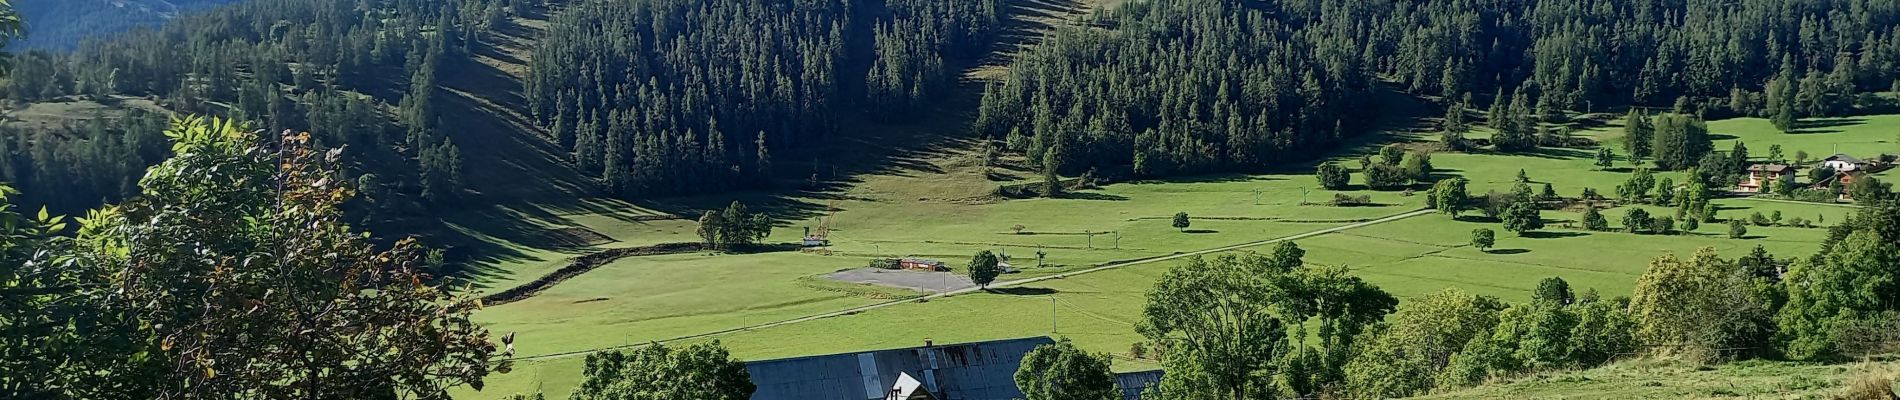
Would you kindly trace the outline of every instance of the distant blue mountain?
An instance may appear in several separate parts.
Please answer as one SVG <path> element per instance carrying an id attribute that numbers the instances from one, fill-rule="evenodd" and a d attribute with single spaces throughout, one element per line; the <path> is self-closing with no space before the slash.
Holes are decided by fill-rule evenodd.
<path id="1" fill-rule="evenodd" d="M 72 49 L 85 39 L 116 34 L 139 27 L 158 24 L 182 14 L 243 0 L 14 0 L 13 5 L 28 23 L 28 38 L 13 45 L 17 48 L 62 51 Z"/>

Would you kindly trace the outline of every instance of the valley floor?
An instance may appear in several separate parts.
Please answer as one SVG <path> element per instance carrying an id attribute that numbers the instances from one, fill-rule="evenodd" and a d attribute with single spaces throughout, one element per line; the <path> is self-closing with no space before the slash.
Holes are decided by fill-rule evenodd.
<path id="1" fill-rule="evenodd" d="M 1511 301 L 1525 301 L 1540 279 L 1555 276 L 1608 297 L 1627 295 L 1651 258 L 1667 252 L 1685 254 L 1707 246 L 1734 258 L 1759 245 L 1781 257 L 1806 256 L 1826 232 L 1821 228 L 1751 227 L 1747 239 L 1728 239 L 1726 226 L 1709 224 L 1687 235 L 1662 237 L 1561 228 L 1575 213 L 1545 212 L 1550 229 L 1524 238 L 1505 234 L 1494 249 L 1483 252 L 1468 246 L 1471 230 L 1499 225 L 1433 214 L 1411 215 L 1425 206 L 1424 197 L 1402 192 L 1321 191 L 1307 165 L 1263 174 L 1237 174 L 1119 183 L 1054 199 L 1009 199 L 996 195 L 997 186 L 1037 179 L 1019 158 L 993 168 L 981 165 L 976 142 L 965 138 L 973 96 L 955 98 L 930 120 L 899 126 L 867 124 L 848 126 L 862 140 L 836 145 L 832 157 L 863 160 L 843 167 L 814 160 L 810 168 L 833 170 L 827 183 L 760 192 L 637 202 L 590 199 L 583 182 L 544 178 L 566 168 L 558 153 L 532 143 L 536 128 L 520 125 L 517 80 L 536 21 L 521 21 L 523 31 L 469 74 L 445 78 L 478 117 L 461 119 L 468 142 L 503 144 L 465 149 L 476 160 L 486 151 L 534 150 L 492 159 L 525 160 L 474 172 L 473 185 L 495 204 L 450 216 L 450 226 L 478 243 L 465 249 L 478 255 L 464 279 L 484 294 L 520 285 L 566 265 L 570 258 L 608 249 L 697 240 L 695 221 L 676 217 L 740 201 L 779 220 L 768 242 L 793 242 L 810 229 L 829 226 L 832 246 L 822 252 L 698 253 L 623 258 L 562 282 L 526 300 L 487 308 L 475 317 L 497 335 L 514 331 L 520 361 L 512 373 L 492 376 L 481 393 L 463 389 L 457 397 L 483 399 L 537 392 L 564 399 L 581 378 L 585 354 L 655 342 L 721 341 L 740 359 L 752 360 L 1029 336 L 1065 336 L 1089 351 L 1111 353 L 1119 371 L 1154 369 L 1155 362 L 1129 356 L 1145 292 L 1182 254 L 1257 250 L 1246 245 L 1295 236 L 1310 263 L 1350 266 L 1361 276 L 1404 299 L 1454 287 Z M 1741 393 L 1817 393 L 1840 384 L 1840 367 L 1787 364 L 1747 364 L 1710 370 L 1626 362 L 1613 369 L 1522 380 L 1456 397 L 1561 397 L 1600 390 L 1629 397 L 1721 397 L 1723 389 Z M 1472 194 L 1509 190 L 1519 170 L 1570 198 L 1590 187 L 1608 195 L 1632 173 L 1629 167 L 1599 168 L 1585 149 L 1547 149 L 1532 154 L 1440 153 L 1432 158 L 1440 175 L 1470 178 Z M 1021 273 L 998 278 L 1021 283 L 948 296 L 824 280 L 824 275 L 865 266 L 874 257 L 914 257 L 941 260 L 955 268 L 983 249 L 1007 254 Z M 1762 119 L 1712 121 L 1718 151 L 1742 140 L 1759 156 L 1772 144 L 1819 159 L 1840 150 L 1867 156 L 1895 150 L 1900 115 L 1822 121 L 1801 134 L 1782 134 Z M 1414 105 L 1394 115 L 1393 129 L 1345 147 L 1331 158 L 1350 166 L 1385 143 L 1435 141 Z M 1777 211 L 1829 225 L 1854 211 L 1849 207 L 1725 198 L 1717 203 L 1724 218 Z M 968 71 L 971 80 L 993 79 L 1006 73 L 1006 54 Z M 1608 122 L 1578 133 L 1614 147 L 1620 127 Z M 1370 197 L 1377 207 L 1326 206 L 1335 194 Z M 1059 12 L 1023 20 L 1025 35 L 1062 20 Z M 1111 2 L 1033 2 L 1043 9 L 1083 10 Z M 1736 390 L 1703 385 L 1734 367 Z M 1193 217 L 1188 229 L 1170 227 L 1170 216 L 1183 211 Z M 1604 211 L 1614 228 L 1630 206 Z M 1634 380 L 1655 373 L 1660 386 Z M 1793 381 L 1808 374 L 1819 381 Z"/>
<path id="2" fill-rule="evenodd" d="M 809 284 L 813 277 L 861 266 L 878 255 L 938 258 L 956 267 L 978 250 L 1003 250 L 1027 271 L 1000 281 L 1072 273 L 1125 260 L 1171 255 L 1320 231 L 1421 209 L 1424 197 L 1395 192 L 1344 192 L 1371 196 L 1380 207 L 1339 207 L 1301 204 L 1331 198 L 1333 192 L 1314 189 L 1314 178 L 1306 172 L 1219 176 L 1117 184 L 1067 198 L 1008 200 L 984 196 L 995 185 L 964 149 L 949 147 L 918 155 L 913 166 L 860 175 L 838 195 L 818 197 L 740 196 L 746 202 L 803 204 L 803 209 L 837 209 L 831 216 L 833 246 L 829 255 L 793 252 L 733 255 L 695 254 L 625 259 L 574 279 L 529 300 L 493 308 L 477 316 L 497 332 L 518 332 L 523 361 L 514 373 L 495 377 L 478 399 L 538 390 L 560 398 L 579 381 L 584 351 L 684 338 L 682 342 L 719 340 L 741 358 L 751 360 L 915 346 L 927 340 L 946 343 L 1034 336 L 1066 336 L 1087 349 L 1115 355 L 1118 370 L 1153 369 L 1157 364 L 1129 356 L 1146 290 L 1174 261 L 1149 263 L 1011 286 L 1000 290 L 903 301 L 868 310 L 860 307 L 890 302 L 890 292 L 843 291 Z M 1498 224 L 1431 214 L 1298 238 L 1311 263 L 1349 266 L 1366 279 L 1405 299 L 1453 287 L 1514 301 L 1524 301 L 1540 279 L 1561 276 L 1579 291 L 1594 289 L 1606 297 L 1626 296 L 1651 259 L 1668 251 L 1684 255 L 1706 246 L 1736 258 L 1758 245 L 1783 258 L 1811 253 L 1825 229 L 1751 226 L 1747 239 L 1729 239 L 1726 225 L 1709 224 L 1690 234 L 1666 237 L 1564 229 L 1562 223 L 1579 219 L 1576 213 L 1553 211 L 1543 214 L 1551 229 L 1524 238 L 1505 234 L 1493 250 L 1469 248 L 1469 231 Z M 1567 197 L 1589 186 L 1607 193 L 1631 173 L 1626 169 L 1598 170 L 1587 155 L 1555 150 L 1531 155 L 1441 153 L 1433 159 L 1442 172 L 1472 179 L 1472 192 L 1507 191 L 1521 168 L 1537 184 L 1548 182 Z M 1787 138 L 1752 119 L 1713 122 L 1712 129 L 1725 137 L 1716 147 L 1724 150 L 1732 140 L 1783 144 L 1785 152 L 1825 153 L 1837 143 L 1856 143 L 1866 153 L 1891 145 L 1888 127 L 1900 126 L 1900 116 L 1867 117 L 1833 132 Z M 1845 219 L 1853 207 L 1729 198 L 1715 202 L 1724 218 L 1777 211 L 1827 224 Z M 1340 160 L 1353 160 L 1384 142 L 1430 140 L 1404 133 L 1394 133 L 1340 154 Z M 795 238 L 816 221 L 784 221 L 772 240 Z M 1184 211 L 1196 217 L 1186 233 L 1168 226 L 1167 216 Z M 1609 143 L 1617 126 L 1582 132 Z M 1615 229 L 1629 206 L 1604 211 Z M 1119 250 L 1109 235 L 1097 234 L 1092 245 L 1084 232 L 1120 232 Z M 1050 266 L 1035 268 L 1032 254 L 1040 246 Z M 1670 215 L 1664 208 L 1642 206 L 1657 215 Z"/>

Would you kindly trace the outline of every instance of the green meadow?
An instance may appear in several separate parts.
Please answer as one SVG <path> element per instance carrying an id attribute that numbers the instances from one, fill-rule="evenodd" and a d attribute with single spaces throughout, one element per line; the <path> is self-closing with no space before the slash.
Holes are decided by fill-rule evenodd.
<path id="1" fill-rule="evenodd" d="M 494 332 L 517 332 L 519 356 L 528 357 L 510 374 L 494 376 L 478 399 L 539 390 L 560 399 L 578 382 L 584 356 L 542 356 L 690 337 L 684 341 L 719 340 L 741 359 L 765 359 L 944 343 L 1048 335 L 1068 337 L 1089 350 L 1114 354 L 1120 370 L 1152 369 L 1158 365 L 1129 356 L 1146 289 L 1175 261 L 1129 266 L 998 290 L 902 303 L 858 313 L 759 329 L 744 328 L 891 301 L 906 291 L 813 283 L 817 276 L 864 265 L 873 257 L 935 257 L 957 268 L 977 250 L 1001 251 L 1023 270 L 998 281 L 1053 275 L 1111 263 L 1279 238 L 1400 214 L 1423 208 L 1424 198 L 1400 192 L 1343 192 L 1373 197 L 1375 207 L 1327 207 L 1335 192 L 1320 190 L 1307 167 L 1276 173 L 1120 183 L 1055 199 L 1007 199 L 994 195 L 994 172 L 975 163 L 973 151 L 952 148 L 918 156 L 919 166 L 864 174 L 848 186 L 823 196 L 800 197 L 753 193 L 736 197 L 782 216 L 770 242 L 788 242 L 829 221 L 832 245 L 827 253 L 688 254 L 625 258 L 569 280 L 527 300 L 488 308 L 477 315 Z M 1626 296 L 1651 259 L 1665 253 L 1688 254 L 1706 246 L 1736 258 L 1759 245 L 1781 258 L 1808 255 L 1825 234 L 1823 228 L 1750 227 L 1746 239 L 1729 239 L 1727 224 L 1714 223 L 1681 235 L 1656 236 L 1564 229 L 1563 222 L 1579 220 L 1578 213 L 1546 210 L 1547 230 L 1523 237 L 1504 233 L 1498 223 L 1430 214 L 1301 239 L 1309 263 L 1344 266 L 1402 299 L 1455 287 L 1512 301 L 1524 301 L 1540 279 L 1561 276 L 1580 291 L 1594 289 L 1605 297 Z M 1587 186 L 1607 195 L 1631 173 L 1626 161 L 1607 169 L 1594 166 L 1593 150 L 1547 149 L 1532 154 L 1438 153 L 1432 158 L 1441 175 L 1471 178 L 1473 192 L 1508 191 L 1522 169 L 1536 187 L 1548 182 L 1563 196 L 1575 197 Z M 1893 149 L 1900 115 L 1811 122 L 1803 133 L 1783 135 L 1758 118 L 1710 122 L 1719 152 L 1742 140 L 1758 160 L 1771 144 L 1781 144 L 1788 159 L 1801 150 L 1818 160 L 1837 149 L 1867 158 Z M 693 223 L 684 220 L 634 221 L 621 217 L 580 215 L 565 220 L 609 236 L 597 242 L 559 250 L 523 249 L 526 256 L 482 267 L 506 278 L 489 280 L 488 287 L 505 287 L 561 265 L 565 256 L 602 248 L 694 240 Z M 1852 207 L 1732 198 L 1715 202 L 1722 218 L 1742 218 L 1757 212 L 1836 223 L 1854 211 Z M 1620 151 L 1618 121 L 1577 132 Z M 1488 227 L 1501 233 L 1494 249 L 1482 252 L 1468 245 L 1471 230 Z M 1337 159 L 1351 166 L 1381 145 L 1377 140 L 1338 154 Z M 710 208 L 735 197 L 680 199 L 666 205 L 695 204 Z M 1171 227 L 1168 218 L 1179 211 L 1195 217 L 1185 232 Z M 1398 142 L 1433 141 L 1429 134 L 1393 134 L 1379 140 Z M 1603 211 L 1615 229 L 1632 205 Z M 1655 216 L 1674 215 L 1670 208 L 1642 206 Z M 1037 249 L 1046 253 L 1045 266 L 1034 266 Z M 1661 173 L 1680 182 L 1681 173 Z"/>

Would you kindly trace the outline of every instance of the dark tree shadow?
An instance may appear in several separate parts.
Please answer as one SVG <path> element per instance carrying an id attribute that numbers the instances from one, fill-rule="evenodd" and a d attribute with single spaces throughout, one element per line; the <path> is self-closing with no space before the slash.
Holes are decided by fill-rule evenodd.
<path id="1" fill-rule="evenodd" d="M 1833 118 L 1829 119 L 1815 119 L 1796 122 L 1795 129 L 1789 134 L 1819 134 L 1840 133 L 1844 130 L 1830 128 L 1835 128 L 1848 126 L 1861 125 L 1867 122 L 1865 118 Z"/>
<path id="2" fill-rule="evenodd" d="M 1008 288 L 996 288 L 986 289 L 988 292 L 1002 295 L 1017 296 L 1043 296 L 1050 295 L 1060 292 L 1056 289 L 1041 287 L 1010 287 Z"/>
<path id="3" fill-rule="evenodd" d="M 1131 199 L 1125 196 L 1095 192 L 1066 192 L 1057 197 L 1061 199 L 1084 200 L 1109 201 L 1126 201 Z"/>
<path id="4" fill-rule="evenodd" d="M 1209 234 L 1218 233 L 1218 230 L 1204 229 L 1188 229 L 1181 232 L 1191 234 Z"/>
<path id="5" fill-rule="evenodd" d="M 1548 239 L 1569 238 L 1590 236 L 1590 233 L 1581 232 L 1559 231 L 1533 231 L 1522 233 L 1521 237 L 1533 239 Z"/>
<path id="6" fill-rule="evenodd" d="M 1531 251 L 1527 249 L 1494 249 L 1492 250 L 1484 251 L 1484 253 L 1494 255 L 1512 255 L 1528 253 Z"/>

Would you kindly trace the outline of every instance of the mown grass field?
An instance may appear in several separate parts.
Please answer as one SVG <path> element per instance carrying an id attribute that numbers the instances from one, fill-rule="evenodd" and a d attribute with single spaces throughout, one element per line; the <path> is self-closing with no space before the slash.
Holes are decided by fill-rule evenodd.
<path id="1" fill-rule="evenodd" d="M 497 332 L 518 331 L 523 356 L 635 343 L 734 328 L 878 302 L 869 297 L 797 284 L 798 278 L 859 266 L 873 256 L 932 256 L 959 265 L 977 250 L 1006 250 L 1019 266 L 1032 265 L 1034 247 L 1042 245 L 1052 266 L 1002 278 L 1044 275 L 1107 262 L 1270 239 L 1422 208 L 1423 198 L 1395 192 L 1363 192 L 1386 206 L 1355 208 L 1301 205 L 1303 200 L 1325 201 L 1334 193 L 1317 189 L 1310 173 L 1294 172 L 1118 184 L 1065 199 L 997 199 L 985 193 L 994 186 L 962 151 L 936 154 L 928 166 L 862 176 L 841 195 L 826 199 L 792 199 L 808 210 L 833 208 L 833 255 L 785 253 L 742 255 L 684 255 L 627 259 L 576 278 L 534 299 L 485 310 L 480 316 Z M 1547 211 L 1548 231 L 1528 238 L 1503 233 L 1496 248 L 1484 253 L 1468 246 L 1471 229 L 1500 229 L 1497 223 L 1429 215 L 1299 240 L 1311 263 L 1346 266 L 1403 299 L 1453 287 L 1514 301 L 1524 301 L 1540 279 L 1555 276 L 1608 297 L 1627 295 L 1651 259 L 1668 252 L 1686 254 L 1706 246 L 1736 258 L 1759 244 L 1781 258 L 1808 254 L 1824 234 L 1823 228 L 1751 227 L 1747 239 L 1729 239 L 1725 224 L 1705 224 L 1697 232 L 1673 237 L 1561 229 L 1562 221 L 1580 219 L 1576 213 Z M 920 345 L 926 339 L 944 343 L 1044 335 L 1067 336 L 1089 350 L 1116 354 L 1119 370 L 1154 369 L 1153 362 L 1127 357 L 1146 290 L 1175 261 L 1104 271 L 999 291 L 902 304 L 858 314 L 715 336 L 742 359 L 762 359 Z M 1586 186 L 1608 194 L 1630 174 L 1625 165 L 1599 171 L 1589 151 L 1548 150 L 1530 155 L 1440 153 L 1433 160 L 1443 173 L 1473 179 L 1472 191 L 1508 190 L 1520 168 L 1537 184 L 1550 183 L 1562 194 L 1575 197 Z M 1818 158 L 1853 143 L 1870 157 L 1900 125 L 1900 115 L 1863 118 L 1826 132 L 1786 135 L 1772 130 L 1765 121 L 1746 119 L 1710 123 L 1725 151 L 1733 140 L 1745 140 L 1757 158 L 1766 153 L 1766 143 L 1781 143 L 1789 156 L 1801 149 Z M 481 398 L 540 390 L 560 398 L 579 380 L 581 356 L 524 362 L 514 374 L 498 376 Z M 1849 207 L 1724 198 L 1716 203 L 1725 218 L 1780 210 L 1786 216 L 1837 223 L 1854 210 Z M 816 221 L 783 221 L 773 240 L 792 240 Z M 1170 228 L 1166 216 L 1183 211 L 1197 217 L 1189 234 Z M 1613 125 L 1581 133 L 1605 141 L 1614 140 L 1620 127 Z M 1119 250 L 1110 235 L 1098 235 L 1091 250 L 1083 231 L 1122 233 Z M 1614 228 L 1631 206 L 1604 211 Z M 1375 147 L 1368 145 L 1340 155 L 1349 161 Z M 1673 215 L 1669 208 L 1643 206 L 1654 215 Z M 1019 223 L 1028 234 L 1014 234 L 1009 227 Z"/>

